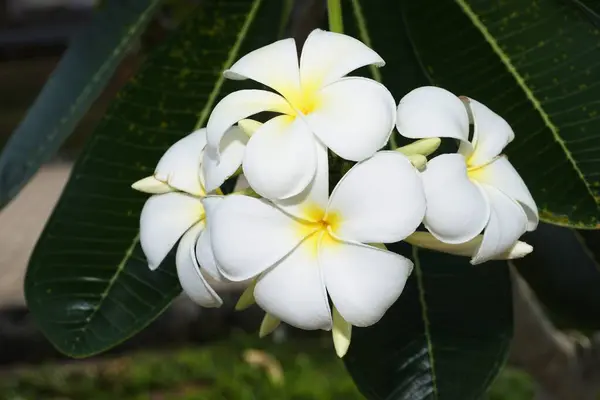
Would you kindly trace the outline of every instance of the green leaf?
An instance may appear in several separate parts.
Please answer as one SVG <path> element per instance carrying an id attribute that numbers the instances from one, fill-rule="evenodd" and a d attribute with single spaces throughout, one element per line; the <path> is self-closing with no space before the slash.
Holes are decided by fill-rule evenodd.
<path id="1" fill-rule="evenodd" d="M 98 9 L 84 30 L 73 38 L 67 51 L 23 120 L 14 132 L 0 155 L 0 207 L 6 205 L 22 188 L 37 171 L 41 165 L 51 159 L 76 126 L 106 85 L 133 42 L 138 39 L 160 4 L 162 0 L 106 0 Z"/>
<path id="2" fill-rule="evenodd" d="M 354 329 L 350 349 L 344 360 L 349 371 L 362 393 L 370 400 L 384 399 L 389 400 L 411 399 L 470 400 L 479 400 L 504 363 L 512 335 L 512 299 L 509 272 L 506 262 L 494 262 L 479 266 L 470 266 L 468 259 L 427 251 L 417 251 L 412 251 L 415 268 L 400 298 L 379 322 L 371 327 Z M 406 246 L 389 249 L 406 253 Z"/>
<path id="3" fill-rule="evenodd" d="M 243 54 L 276 40 L 284 3 L 279 0 L 205 0 L 162 47 L 153 52 L 134 78 L 117 96 L 100 126 L 91 138 L 76 165 L 64 192 L 39 241 L 30 262 L 25 287 L 28 305 L 41 329 L 59 350 L 73 357 L 89 356 L 109 348 L 133 335 L 158 316 L 181 291 L 172 260 L 165 262 L 154 272 L 149 271 L 138 241 L 139 214 L 146 196 L 129 188 L 133 182 L 151 174 L 162 153 L 177 140 L 204 124 L 214 104 L 231 90 L 240 88 L 240 82 L 224 80 L 222 72 Z"/>

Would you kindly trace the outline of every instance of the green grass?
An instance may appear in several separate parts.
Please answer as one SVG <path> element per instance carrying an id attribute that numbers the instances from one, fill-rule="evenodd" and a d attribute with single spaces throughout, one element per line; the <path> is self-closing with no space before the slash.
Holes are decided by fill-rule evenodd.
<path id="1" fill-rule="evenodd" d="M 180 400 L 338 400 L 355 400 L 363 399 L 344 369 L 342 362 L 336 357 L 328 340 L 298 340 L 278 345 L 267 339 L 263 340 L 241 335 L 237 335 L 227 341 L 203 347 L 192 347 L 170 351 L 147 351 L 116 358 L 71 362 L 53 363 L 0 373 L 0 399 L 5 400 Z M 533 396 L 532 385 L 528 378 L 521 373 L 508 369 L 496 380 L 488 395 L 488 400 L 530 400 Z M 248 354 L 259 360 L 247 360 Z"/>

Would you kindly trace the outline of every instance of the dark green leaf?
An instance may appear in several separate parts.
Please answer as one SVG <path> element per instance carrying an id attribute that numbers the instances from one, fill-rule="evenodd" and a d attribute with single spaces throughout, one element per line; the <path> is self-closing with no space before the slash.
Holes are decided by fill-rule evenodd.
<path id="1" fill-rule="evenodd" d="M 480 398 L 503 364 L 512 336 L 512 298 L 509 271 L 505 262 L 494 262 L 479 266 L 470 266 L 468 259 L 427 251 L 414 252 L 415 269 L 400 298 L 378 323 L 368 328 L 354 328 L 349 352 L 344 359 L 348 369 L 362 393 L 369 399 L 404 400 L 436 399 L 443 400 L 467 400 Z M 405 247 L 389 248 L 406 253 Z"/>
<path id="2" fill-rule="evenodd" d="M 59 350 L 74 357 L 87 356 L 104 350 L 126 339 L 144 327 L 162 311 L 181 290 L 172 261 L 166 262 L 155 272 L 149 271 L 138 241 L 139 214 L 146 196 L 130 189 L 131 183 L 152 173 L 159 158 L 170 145 L 199 126 L 203 126 L 214 103 L 241 83 L 223 80 L 222 71 L 243 54 L 276 40 L 284 3 L 279 0 L 205 0 L 161 48 L 156 50 L 134 78 L 118 95 L 101 124 L 87 145 L 75 168 L 65 190 L 32 256 L 26 279 L 26 297 L 30 308 L 40 327 Z"/>
<path id="3" fill-rule="evenodd" d="M 0 155 L 0 208 L 8 203 L 36 172 L 41 165 L 51 159 L 71 133 L 105 86 L 131 45 L 141 34 L 162 0 L 106 0 L 98 9 L 84 30 L 73 37 L 68 49 L 43 89 L 23 120 L 14 132 Z"/>

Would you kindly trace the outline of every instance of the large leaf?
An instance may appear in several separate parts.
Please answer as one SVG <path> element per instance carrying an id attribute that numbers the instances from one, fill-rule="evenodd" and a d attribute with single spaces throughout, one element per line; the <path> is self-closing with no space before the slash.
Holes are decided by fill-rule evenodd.
<path id="1" fill-rule="evenodd" d="M 83 31 L 74 36 L 68 49 L 24 119 L 14 132 L 0 155 L 0 208 L 8 203 L 37 171 L 41 165 L 52 158 L 66 138 L 72 133 L 76 126 L 106 85 L 130 46 L 141 34 L 162 0 L 105 0 L 95 13 Z"/>
<path id="2" fill-rule="evenodd" d="M 154 52 L 135 77 L 118 95 L 100 126 L 87 145 L 75 168 L 63 194 L 40 239 L 32 257 L 26 277 L 26 296 L 29 306 L 41 329 L 60 351 L 76 357 L 87 356 L 104 350 L 129 337 L 144 327 L 160 313 L 180 291 L 179 285 L 172 261 L 166 262 L 155 272 L 149 271 L 138 241 L 139 214 L 146 196 L 135 192 L 130 187 L 131 183 L 152 173 L 156 163 L 167 147 L 205 122 L 213 105 L 231 89 L 240 87 L 239 82 L 224 81 L 221 72 L 244 53 L 277 39 L 284 2 L 277 0 L 205 0 L 164 46 Z"/>
<path id="3" fill-rule="evenodd" d="M 504 262 L 495 262 L 476 267 L 469 264 L 468 259 L 427 251 L 414 250 L 415 269 L 400 298 L 379 322 L 372 327 L 353 330 L 352 344 L 344 360 L 348 369 L 362 393 L 370 400 L 384 399 L 389 400 L 411 399 L 468 400 L 480 398 L 503 364 L 512 336 L 512 298 L 508 265 Z M 391 248 L 406 253 L 404 248 Z"/>

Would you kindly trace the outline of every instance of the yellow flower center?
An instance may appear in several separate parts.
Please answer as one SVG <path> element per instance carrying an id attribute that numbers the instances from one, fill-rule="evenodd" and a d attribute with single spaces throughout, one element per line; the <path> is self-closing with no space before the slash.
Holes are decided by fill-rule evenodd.
<path id="1" fill-rule="evenodd" d="M 315 88 L 304 86 L 299 90 L 287 91 L 285 98 L 286 98 L 296 112 L 294 116 L 297 116 L 298 111 L 304 115 L 308 115 L 314 111 L 319 107 L 320 103 L 320 99 Z"/>
<path id="2" fill-rule="evenodd" d="M 307 248 L 309 248 L 312 256 L 317 257 L 319 246 L 334 246 L 340 243 L 331 233 L 337 230 L 341 221 L 339 213 L 335 212 L 330 212 L 325 216 L 325 210 L 316 205 L 308 205 L 304 210 L 304 214 L 309 221 L 301 221 L 299 229 L 299 234 L 306 242 Z"/>

